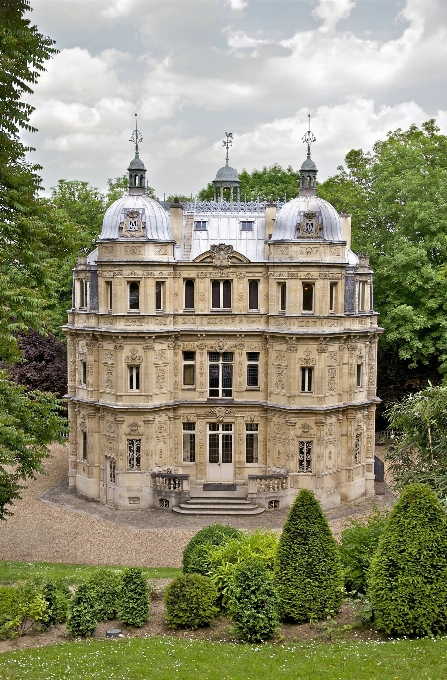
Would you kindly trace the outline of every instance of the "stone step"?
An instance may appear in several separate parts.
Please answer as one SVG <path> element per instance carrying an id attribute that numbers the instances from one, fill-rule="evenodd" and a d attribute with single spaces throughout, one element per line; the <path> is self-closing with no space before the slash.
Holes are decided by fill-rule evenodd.
<path id="1" fill-rule="evenodd" d="M 182 514 L 197 515 L 215 515 L 224 516 L 235 515 L 240 516 L 255 515 L 263 513 L 264 509 L 257 506 L 250 508 L 240 509 L 234 510 L 226 508 L 218 509 L 212 509 L 204 507 L 200 508 L 192 509 L 183 504 L 172 508 L 174 512 Z"/>
<path id="2" fill-rule="evenodd" d="M 171 508 L 175 512 L 185 514 L 208 515 L 252 515 L 264 513 L 264 508 L 261 508 L 247 499 L 214 497 L 200 498 L 194 497 L 178 506 Z"/>
<path id="3" fill-rule="evenodd" d="M 217 496 L 209 497 L 196 497 L 194 496 L 189 499 L 188 503 L 201 504 L 217 503 L 222 504 L 239 504 L 243 505 L 252 503 L 247 498 L 230 497 L 223 497 Z"/>

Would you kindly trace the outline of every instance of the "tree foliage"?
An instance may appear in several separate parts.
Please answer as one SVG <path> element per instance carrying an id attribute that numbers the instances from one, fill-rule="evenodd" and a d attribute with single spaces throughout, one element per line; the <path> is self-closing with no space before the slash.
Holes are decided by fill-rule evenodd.
<path id="1" fill-rule="evenodd" d="M 447 500 L 447 386 L 429 386 L 425 389 L 405 397 L 402 401 L 395 404 L 388 410 L 388 418 L 391 427 L 401 433 L 390 444 L 387 451 L 387 459 L 395 487 L 401 490 L 405 485 L 417 482 L 426 483 L 442 498 Z"/>
<path id="2" fill-rule="evenodd" d="M 147 581 L 143 574 L 142 569 L 134 567 L 124 570 L 122 575 L 121 588 L 118 610 L 119 619 L 125 625 L 139 627 L 143 626 L 149 619 L 149 591 Z"/>
<path id="3" fill-rule="evenodd" d="M 94 635 L 97 623 L 97 601 L 94 593 L 86 583 L 81 583 L 77 589 L 70 603 L 66 626 L 70 634 L 74 637 L 85 637 Z"/>
<path id="4" fill-rule="evenodd" d="M 273 582 L 273 574 L 267 568 L 263 560 L 257 557 L 252 557 L 238 564 L 234 576 L 233 595 L 230 608 L 230 618 L 233 623 L 234 631 L 244 640 L 250 642 L 260 642 L 271 638 L 276 632 L 279 626 L 278 611 L 278 595 Z"/>
<path id="5" fill-rule="evenodd" d="M 367 575 L 372 558 L 375 552 L 386 522 L 387 513 L 375 508 L 370 516 L 364 521 L 353 518 L 349 518 L 341 536 L 340 551 L 344 577 L 345 587 L 348 592 L 355 592 L 365 594 L 367 589 Z"/>
<path id="6" fill-rule="evenodd" d="M 218 614 L 218 608 L 216 607 L 217 591 L 213 583 L 209 578 L 197 573 L 187 573 L 173 580 L 166 589 L 164 597 L 166 608 L 166 620 L 169 627 L 176 629 L 185 628 L 194 630 L 200 627 L 209 626 L 214 617 Z"/>
<path id="7" fill-rule="evenodd" d="M 311 491 L 303 488 L 297 496 L 285 522 L 279 542 L 275 572 L 275 580 L 279 598 L 279 613 L 281 619 L 294 621 L 300 623 L 324 619 L 338 612 L 343 598 L 343 578 L 339 550 L 320 505 Z"/>
<path id="8" fill-rule="evenodd" d="M 191 573 L 196 567 L 198 560 L 194 553 L 198 546 L 217 546 L 226 544 L 229 539 L 243 536 L 240 531 L 234 528 L 224 525 L 215 524 L 204 528 L 197 532 L 190 540 L 184 549 L 183 554 L 183 573 Z"/>
<path id="9" fill-rule="evenodd" d="M 414 484 L 406 487 L 390 515 L 380 539 L 377 550 L 373 558 L 368 579 L 369 583 L 368 594 L 372 604 L 377 628 L 387 633 L 419 637 L 445 633 L 447 629 L 447 516 L 436 495 L 427 485 Z"/>
<path id="10" fill-rule="evenodd" d="M 369 252 L 375 276 L 375 306 L 381 313 L 380 321 L 386 330 L 382 342 L 389 348 L 395 348 L 401 359 L 410 360 L 411 364 L 426 363 L 436 356 L 443 371 L 447 370 L 447 322 L 445 312 L 447 297 L 446 259 L 447 255 L 447 219 L 445 208 L 447 197 L 447 137 L 440 134 L 434 120 L 428 120 L 420 129 L 413 124 L 406 132 L 400 129 L 389 133 L 386 140 L 377 142 L 370 154 L 359 150 L 350 150 L 345 159 L 346 167 L 339 167 L 337 175 L 318 186 L 318 194 L 335 205 L 337 209 L 352 213 L 353 237 L 353 249 L 358 252 Z"/>
<path id="11" fill-rule="evenodd" d="M 299 173 L 293 170 L 290 165 L 285 169 L 276 163 L 269 167 L 264 166 L 261 170 L 254 169 L 251 173 L 244 169 L 239 174 L 239 178 L 241 182 L 240 189 L 241 200 L 268 200 L 272 197 L 275 202 L 278 199 L 284 200 L 285 198 L 288 200 L 297 196 L 299 191 Z M 199 200 L 212 200 L 214 195 L 214 188 L 212 183 L 209 183 L 206 188 L 201 190 L 198 195 Z"/>

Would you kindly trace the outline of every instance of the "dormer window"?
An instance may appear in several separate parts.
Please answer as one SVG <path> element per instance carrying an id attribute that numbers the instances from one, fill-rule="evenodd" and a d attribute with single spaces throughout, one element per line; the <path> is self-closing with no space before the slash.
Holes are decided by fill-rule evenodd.
<path id="1" fill-rule="evenodd" d="M 198 231 L 207 231 L 207 221 L 195 221 L 195 230 Z"/>
<path id="2" fill-rule="evenodd" d="M 241 221 L 240 224 L 241 231 L 253 231 L 253 227 L 254 223 L 253 221 Z"/>

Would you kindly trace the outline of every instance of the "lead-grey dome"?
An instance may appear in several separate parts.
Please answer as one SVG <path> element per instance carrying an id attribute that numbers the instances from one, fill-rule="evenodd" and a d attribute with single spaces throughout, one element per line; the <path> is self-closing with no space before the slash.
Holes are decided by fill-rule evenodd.
<path id="1" fill-rule="evenodd" d="M 231 181 L 239 181 L 237 170 L 227 165 L 226 165 L 221 168 L 217 172 L 215 180 L 222 181 L 222 180 Z"/>
<path id="2" fill-rule="evenodd" d="M 107 210 L 104 216 L 102 230 L 100 239 L 116 239 L 120 238 L 120 226 L 124 221 L 129 212 L 138 212 L 141 222 L 145 224 L 145 234 L 144 238 L 148 240 L 173 241 L 170 226 L 170 222 L 166 212 L 159 203 L 143 194 L 128 194 L 114 202 Z"/>
<path id="3" fill-rule="evenodd" d="M 313 160 L 309 157 L 305 159 L 305 160 L 302 164 L 301 169 L 306 171 L 310 170 L 317 171 L 317 169 L 316 165 Z"/>
<path id="4" fill-rule="evenodd" d="M 319 223 L 323 225 L 322 238 L 327 241 L 344 241 L 342 233 L 339 215 L 336 209 L 329 203 L 325 200 L 312 195 L 301 195 L 296 198 L 286 203 L 279 212 L 276 218 L 274 231 L 272 237 L 272 241 L 281 241 L 302 240 L 304 237 L 298 237 L 297 232 L 297 227 L 304 219 L 305 213 L 316 213 L 316 217 Z"/>
<path id="5" fill-rule="evenodd" d="M 139 157 L 135 156 L 135 158 L 131 161 L 129 165 L 128 170 L 136 170 L 134 169 L 142 170 L 146 170 L 144 163 Z"/>

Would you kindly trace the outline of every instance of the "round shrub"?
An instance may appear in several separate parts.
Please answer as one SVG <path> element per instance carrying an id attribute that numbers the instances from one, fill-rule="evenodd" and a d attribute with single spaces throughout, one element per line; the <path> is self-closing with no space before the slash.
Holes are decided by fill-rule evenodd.
<path id="1" fill-rule="evenodd" d="M 275 574 L 275 581 L 279 597 L 279 612 L 281 620 L 289 620 L 299 623 L 324 619 L 339 611 L 344 594 L 342 569 L 338 547 L 319 503 L 311 491 L 303 488 L 296 498 L 290 510 L 279 541 Z"/>
<path id="2" fill-rule="evenodd" d="M 87 581 L 87 585 L 95 597 L 97 604 L 97 621 L 108 621 L 116 618 L 121 589 L 121 574 L 110 569 L 102 568 L 95 571 Z"/>
<path id="3" fill-rule="evenodd" d="M 229 538 L 237 538 L 242 535 L 240 531 L 234 528 L 224 525 L 214 524 L 202 529 L 193 536 L 186 546 L 183 552 L 183 573 L 193 573 L 192 565 L 196 570 L 198 565 L 197 557 L 194 557 L 194 563 L 190 565 L 192 554 L 196 546 L 201 545 L 207 545 L 216 546 L 225 544 Z"/>
<path id="4" fill-rule="evenodd" d="M 363 522 L 357 519 L 349 518 L 341 537 L 340 551 L 344 577 L 345 589 L 350 592 L 366 593 L 367 585 L 367 575 L 370 564 L 386 522 L 387 513 L 375 508 L 374 512 Z"/>
<path id="5" fill-rule="evenodd" d="M 30 580 L 15 587 L 4 586 L 0 586 L 0 639 L 9 638 L 14 638 L 25 634 L 37 624 L 45 626 L 47 618 L 47 603 L 42 593 L 42 589 L 40 585 L 34 581 Z"/>
<path id="6" fill-rule="evenodd" d="M 172 581 L 165 591 L 164 599 L 166 608 L 166 620 L 169 627 L 176 629 L 183 628 L 193 629 L 209 626 L 213 618 L 217 615 L 218 611 L 216 606 L 217 590 L 210 579 L 197 573 L 183 575 Z"/>
<path id="7" fill-rule="evenodd" d="M 389 516 L 373 558 L 368 576 L 368 595 L 371 601 L 377 628 L 388 634 L 417 637 L 441 634 L 447 632 L 447 516 L 437 496 L 426 484 L 412 484 L 405 488 Z"/>
<path id="8" fill-rule="evenodd" d="M 82 637 L 91 636 L 95 633 L 97 622 L 97 617 L 96 600 L 86 583 L 82 583 L 77 589 L 70 604 L 69 609 L 66 626 L 70 634 L 75 637 Z"/>
<path id="9" fill-rule="evenodd" d="M 122 573 L 121 588 L 118 611 L 119 619 L 124 625 L 138 627 L 142 626 L 149 620 L 149 592 L 147 580 L 143 575 L 142 569 L 138 568 L 128 568 Z"/>
<path id="10" fill-rule="evenodd" d="M 263 561 L 259 558 L 252 557 L 238 565 L 235 572 L 230 610 L 230 618 L 233 623 L 235 633 L 247 642 L 259 642 L 271 638 L 277 630 L 279 625 L 278 612 L 278 596 L 273 583 L 272 573 L 268 571 Z"/>

